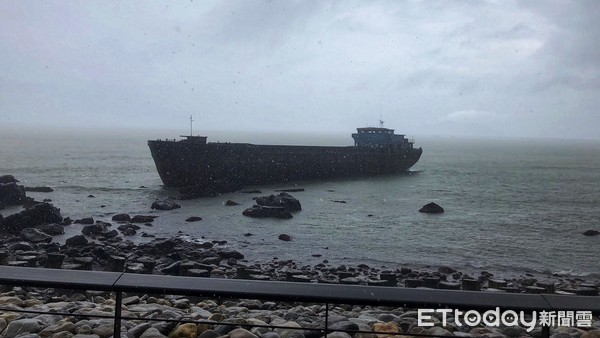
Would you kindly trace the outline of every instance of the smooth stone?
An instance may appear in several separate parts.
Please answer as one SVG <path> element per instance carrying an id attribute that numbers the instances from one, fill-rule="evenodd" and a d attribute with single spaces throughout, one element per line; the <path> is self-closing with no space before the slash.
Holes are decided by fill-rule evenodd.
<path id="1" fill-rule="evenodd" d="M 169 336 L 169 338 L 196 338 L 198 329 L 197 330 L 197 325 L 192 323 L 186 323 L 178 326 L 175 329 Z"/>
<path id="2" fill-rule="evenodd" d="M 157 328 L 151 327 L 150 327 L 139 336 L 139 338 L 165 338 L 168 336 L 163 335 Z"/>
<path id="3" fill-rule="evenodd" d="M 40 332 L 43 328 L 42 322 L 36 319 L 19 319 L 10 322 L 6 328 L 3 335 L 4 338 L 13 338 L 23 333 L 35 333 Z"/>
<path id="4" fill-rule="evenodd" d="M 200 334 L 199 338 L 216 338 L 221 336 L 216 332 L 210 329 L 205 331 Z"/>
<path id="5" fill-rule="evenodd" d="M 345 332 L 332 332 L 326 335 L 327 338 L 351 338 L 353 337 L 349 334 Z"/>
<path id="6" fill-rule="evenodd" d="M 130 338 L 138 338 L 147 330 L 151 327 L 150 323 L 142 323 L 135 326 L 127 331 L 127 337 Z"/>
<path id="7" fill-rule="evenodd" d="M 427 334 L 431 335 L 440 336 L 452 336 L 452 333 L 449 331 L 441 327 L 437 327 L 435 326 L 425 330 Z"/>
<path id="8" fill-rule="evenodd" d="M 229 338 L 258 338 L 258 336 L 245 329 L 239 328 L 238 328 L 229 332 Z"/>
<path id="9" fill-rule="evenodd" d="M 347 321 L 340 321 L 329 325 L 329 330 L 334 331 L 357 331 L 359 328 L 357 324 L 346 320 Z"/>

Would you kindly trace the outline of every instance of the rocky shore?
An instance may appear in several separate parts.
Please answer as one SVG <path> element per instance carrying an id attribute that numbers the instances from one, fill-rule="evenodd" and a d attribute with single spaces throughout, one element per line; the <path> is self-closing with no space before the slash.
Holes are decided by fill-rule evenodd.
<path id="1" fill-rule="evenodd" d="M 9 183 L 13 203 L 24 203 L 24 211 L 0 219 L 0 264 L 10 266 L 41 267 L 61 269 L 109 271 L 180 276 L 304 282 L 415 288 L 420 287 L 444 289 L 520 293 L 550 293 L 598 296 L 598 282 L 557 276 L 550 280 L 528 275 L 505 279 L 484 271 L 472 275 L 446 266 L 425 270 L 402 266 L 391 269 L 382 269 L 362 264 L 355 266 L 332 266 L 326 259 L 315 265 L 275 258 L 269 261 L 249 262 L 243 253 L 229 246 L 226 240 L 199 238 L 194 239 L 183 233 L 169 238 L 154 238 L 148 242 L 135 244 L 131 239 L 135 236 L 154 237 L 143 231 L 143 227 L 150 226 L 157 216 L 144 215 L 114 214 L 110 221 L 93 220 L 92 216 L 74 220 L 62 216 L 59 209 L 47 202 L 36 202 L 25 196 L 25 189 L 17 185 L 17 181 L 11 178 Z M 284 338 L 321 337 L 325 310 L 322 305 L 276 303 L 253 300 L 212 300 L 150 295 L 129 295 L 125 300 L 124 316 L 141 319 L 123 321 L 123 327 L 128 337 L 179 337 Z M 109 294 L 91 291 L 84 294 L 15 287 L 0 294 L 0 333 L 5 337 L 108 337 L 112 335 L 112 320 L 58 315 L 41 315 L 27 314 L 19 311 L 46 311 L 90 315 L 105 315 L 113 312 L 114 302 Z M 435 327 L 427 329 L 416 326 L 416 312 L 411 309 L 401 309 L 341 306 L 330 311 L 329 320 L 333 330 L 370 331 L 386 332 L 390 334 L 432 334 L 470 337 L 481 336 L 498 337 L 539 336 L 540 328 L 528 333 L 517 327 L 482 327 L 466 329 L 452 324 L 442 327 L 437 321 Z M 558 338 L 581 337 L 600 337 L 600 322 L 595 317 L 592 328 L 557 328 L 552 331 Z M 63 234 L 66 226 L 81 227 L 81 234 L 70 237 L 62 245 L 54 241 L 54 236 Z M 388 336 L 354 332 L 354 338 L 382 338 Z M 152 207 L 167 210 L 178 206 L 158 201 Z M 348 333 L 337 332 L 327 335 L 334 338 L 348 338 Z M 207 320 L 211 323 L 182 323 L 186 320 Z M 290 241 L 290 236 L 282 234 L 278 237 L 283 241 Z M 300 210 L 299 203 L 293 209 Z"/>

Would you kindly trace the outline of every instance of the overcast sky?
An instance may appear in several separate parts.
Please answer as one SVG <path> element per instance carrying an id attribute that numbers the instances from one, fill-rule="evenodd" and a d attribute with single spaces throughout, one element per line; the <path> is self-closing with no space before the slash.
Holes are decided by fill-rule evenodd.
<path id="1" fill-rule="evenodd" d="M 381 114 L 385 126 L 410 135 L 600 138 L 600 1 L 239 1 L 7 1 L 0 1 L 0 123 L 6 126 L 53 126 L 117 128 L 171 128 L 189 130 L 189 115 L 193 113 L 195 134 L 211 130 L 261 130 L 351 133 L 357 126 L 376 125 Z"/>

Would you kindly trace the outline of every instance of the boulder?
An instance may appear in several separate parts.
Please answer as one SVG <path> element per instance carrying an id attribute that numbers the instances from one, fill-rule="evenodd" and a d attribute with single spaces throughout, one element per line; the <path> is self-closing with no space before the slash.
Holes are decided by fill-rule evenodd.
<path id="1" fill-rule="evenodd" d="M 435 214 L 444 213 L 444 209 L 440 206 L 437 204 L 433 202 L 431 202 L 421 207 L 423 208 L 419 209 L 419 212 L 426 213 L 430 213 Z"/>
<path id="2" fill-rule="evenodd" d="M 122 222 L 127 222 L 131 221 L 131 217 L 127 214 L 123 213 L 121 213 L 113 216 L 112 219 L 113 221 Z"/>
<path id="3" fill-rule="evenodd" d="M 291 237 L 289 235 L 285 234 L 280 234 L 278 237 L 279 240 L 286 241 L 291 241 Z"/>
<path id="4" fill-rule="evenodd" d="M 600 235 L 600 231 L 596 230 L 589 229 L 591 230 L 588 230 L 584 232 L 583 231 L 583 235 L 588 236 L 595 236 Z"/>
<path id="5" fill-rule="evenodd" d="M 21 204 L 26 201 L 25 189 L 22 185 L 18 185 L 13 182 L 8 183 L 0 183 L 0 203 L 7 205 L 17 205 Z"/>
<path id="6" fill-rule="evenodd" d="M 36 226 L 37 229 L 51 236 L 57 235 L 64 234 L 64 228 L 62 225 L 58 224 L 44 224 Z"/>
<path id="7" fill-rule="evenodd" d="M 259 218 L 266 218 L 271 217 L 275 218 L 288 219 L 293 218 L 290 212 L 286 208 L 282 207 L 276 207 L 255 205 L 251 208 L 246 209 L 241 213 L 245 216 Z"/>
<path id="8" fill-rule="evenodd" d="M 65 245 L 70 246 L 82 246 L 88 244 L 88 241 L 84 235 L 76 235 L 72 237 L 67 239 L 66 238 Z"/>
<path id="9" fill-rule="evenodd" d="M 4 219 L 4 223 L 0 229 L 0 232 L 13 233 L 18 233 L 25 228 L 34 227 L 44 224 L 59 223 L 63 220 L 60 214 L 60 210 L 49 203 L 40 203 L 33 206 L 32 208 L 24 210 L 16 214 L 10 215 Z"/>
<path id="10" fill-rule="evenodd" d="M 301 210 L 301 204 L 297 199 L 290 195 L 284 192 L 277 195 L 272 195 L 252 198 L 256 201 L 256 204 L 260 206 L 278 207 L 282 207 L 289 211 L 297 211 Z"/>
<path id="11" fill-rule="evenodd" d="M 231 200 L 227 200 L 224 204 L 226 206 L 235 206 L 240 204 L 236 202 Z"/>
<path id="12" fill-rule="evenodd" d="M 11 183 L 18 183 L 19 181 L 12 175 L 3 175 L 1 176 L 0 177 L 0 184 Z"/>
<path id="13" fill-rule="evenodd" d="M 184 221 L 189 222 L 196 222 L 202 220 L 202 218 L 197 216 L 192 216 L 188 218 Z"/>
<path id="14" fill-rule="evenodd" d="M 84 227 L 81 231 L 84 235 L 89 236 L 94 236 L 102 234 L 102 233 L 107 231 L 107 227 L 102 223 L 95 223 L 97 224 L 88 225 Z"/>
<path id="15" fill-rule="evenodd" d="M 94 219 L 91 217 L 85 217 L 87 218 L 78 219 L 73 222 L 76 224 L 94 224 Z"/>
<path id="16" fill-rule="evenodd" d="M 217 252 L 217 255 L 223 259 L 227 259 L 231 258 L 238 259 L 243 259 L 244 257 L 245 256 L 241 253 L 235 250 L 229 249 L 222 249 Z"/>
<path id="17" fill-rule="evenodd" d="M 176 209 L 182 207 L 180 205 L 172 201 L 168 200 L 157 200 L 159 199 L 155 200 L 151 206 L 151 209 L 162 210 L 171 210 Z"/>
<path id="18" fill-rule="evenodd" d="M 52 241 L 52 237 L 38 229 L 32 228 L 26 228 L 21 231 L 20 235 L 21 239 L 34 243 L 46 242 L 48 243 Z"/>

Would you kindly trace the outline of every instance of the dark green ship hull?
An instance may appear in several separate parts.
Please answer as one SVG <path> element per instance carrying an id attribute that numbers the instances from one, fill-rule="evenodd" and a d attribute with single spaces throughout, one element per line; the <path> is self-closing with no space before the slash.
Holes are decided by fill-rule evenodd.
<path id="1" fill-rule="evenodd" d="M 307 180 L 318 180 L 334 178 L 364 177 L 405 172 L 418 161 L 422 153 L 422 149 L 401 149 L 393 147 L 372 148 L 352 146 L 345 147 L 311 146 L 258 145 L 238 143 L 209 143 L 186 140 L 175 141 L 151 140 L 148 144 L 159 174 L 165 186 L 176 187 L 224 185 L 236 185 L 241 186 Z"/>

